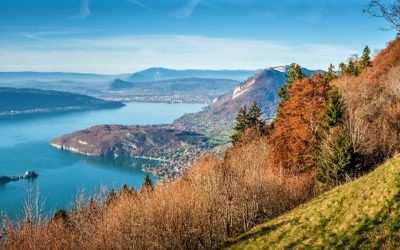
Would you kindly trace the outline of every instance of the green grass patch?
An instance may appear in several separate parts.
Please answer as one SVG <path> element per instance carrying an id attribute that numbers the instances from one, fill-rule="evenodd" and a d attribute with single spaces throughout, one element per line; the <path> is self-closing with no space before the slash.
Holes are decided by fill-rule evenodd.
<path id="1" fill-rule="evenodd" d="M 395 157 L 369 174 L 354 181 L 338 187 L 275 219 L 258 226 L 246 233 L 234 239 L 228 241 L 221 247 L 229 249 L 383 249 L 400 249 L 400 157 Z"/>

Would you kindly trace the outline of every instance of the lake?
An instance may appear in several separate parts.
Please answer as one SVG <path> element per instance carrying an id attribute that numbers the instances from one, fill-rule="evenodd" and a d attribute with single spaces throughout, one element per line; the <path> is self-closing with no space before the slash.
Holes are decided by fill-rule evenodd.
<path id="1" fill-rule="evenodd" d="M 27 190 L 39 190 L 45 213 L 49 214 L 56 210 L 69 208 L 79 192 L 83 191 L 88 195 L 98 193 L 101 187 L 114 188 L 118 189 L 124 184 L 139 188 L 145 175 L 141 168 L 142 164 L 150 161 L 142 159 L 117 159 L 94 157 L 87 157 L 53 148 L 47 143 L 53 138 L 95 125 L 103 124 L 142 125 L 169 123 L 185 113 L 201 111 L 204 104 L 174 104 L 152 103 L 129 103 L 124 107 L 117 109 L 96 110 L 66 113 L 39 114 L 8 117 L 0 117 L 0 175 L 21 175 L 27 170 L 33 170 L 39 174 L 38 178 L 30 181 L 22 180 L 0 185 L 0 209 L 13 218 L 18 217 L 22 214 L 23 203 L 27 198 Z M 152 180 L 156 182 L 155 178 L 151 175 Z"/>

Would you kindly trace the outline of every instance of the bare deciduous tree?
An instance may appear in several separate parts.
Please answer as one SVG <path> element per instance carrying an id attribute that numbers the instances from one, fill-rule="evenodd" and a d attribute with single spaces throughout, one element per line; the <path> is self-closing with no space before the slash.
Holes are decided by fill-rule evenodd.
<path id="1" fill-rule="evenodd" d="M 365 7 L 364 12 L 365 12 L 374 17 L 378 17 L 386 19 L 389 23 L 390 25 L 390 29 L 396 29 L 399 33 L 400 31 L 400 0 L 395 0 L 384 3 L 384 1 L 378 0 L 371 0 L 371 2 Z"/>

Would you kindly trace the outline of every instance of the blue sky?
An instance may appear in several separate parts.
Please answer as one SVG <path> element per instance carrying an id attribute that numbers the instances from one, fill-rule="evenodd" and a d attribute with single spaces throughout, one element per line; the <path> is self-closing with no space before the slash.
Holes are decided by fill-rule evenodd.
<path id="1" fill-rule="evenodd" d="M 326 68 L 330 62 L 337 64 L 368 45 L 373 49 L 380 49 L 395 36 L 395 31 L 381 31 L 380 28 L 388 26 L 383 20 L 372 18 L 362 12 L 367 0 L 239 0 L 0 0 L 0 71 L 59 71 L 105 73 L 123 73 L 132 72 L 151 67 L 164 67 L 180 69 L 257 69 L 297 62 L 306 67 L 313 68 Z"/>

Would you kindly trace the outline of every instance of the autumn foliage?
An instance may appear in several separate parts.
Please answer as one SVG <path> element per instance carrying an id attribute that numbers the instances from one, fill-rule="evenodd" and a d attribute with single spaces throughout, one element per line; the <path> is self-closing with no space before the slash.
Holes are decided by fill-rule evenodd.
<path id="1" fill-rule="evenodd" d="M 358 151 L 362 153 L 368 165 L 374 165 L 392 156 L 400 150 L 400 129 L 399 125 L 400 111 L 400 38 L 397 39 L 389 43 L 388 47 L 381 51 L 372 62 L 372 66 L 363 71 L 359 77 L 343 77 L 338 79 L 333 82 L 340 90 L 342 94 L 345 107 L 346 119 L 345 123 L 351 135 L 352 141 Z"/>
<path id="2" fill-rule="evenodd" d="M 280 215 L 315 195 L 316 150 L 323 148 L 321 133 L 322 118 L 327 109 L 328 92 L 334 85 L 339 89 L 343 103 L 343 116 L 340 131 L 335 129 L 324 143 L 331 143 L 334 149 L 343 145 L 349 149 L 344 151 L 339 148 L 335 152 L 347 152 L 354 149 L 372 166 L 391 156 L 400 150 L 400 37 L 389 44 L 358 77 L 352 76 L 342 76 L 329 82 L 320 74 L 294 81 L 286 90 L 289 98 L 280 105 L 274 122 L 261 134 L 252 128 L 245 129 L 240 136 L 240 141 L 227 151 L 221 160 L 209 155 L 199 158 L 184 175 L 170 183 L 162 183 L 150 188 L 144 188 L 138 192 L 125 188 L 123 192 L 107 197 L 95 199 L 88 203 L 78 205 L 71 211 L 46 221 L 33 221 L 28 219 L 16 224 L 5 222 L 0 232 L 0 249 L 209 249 L 218 247 L 224 240 L 239 234 L 262 222 Z"/>
<path id="3" fill-rule="evenodd" d="M 274 163 L 274 167 L 293 174 L 297 174 L 308 170 L 312 170 L 315 165 L 315 161 L 313 153 L 319 142 L 318 133 L 321 119 L 324 113 L 329 86 L 324 80 L 322 76 L 317 74 L 296 82 L 289 88 L 288 92 L 291 97 L 278 109 L 277 118 L 274 124 L 274 129 L 270 137 L 271 150 L 272 154 L 271 159 Z"/>

